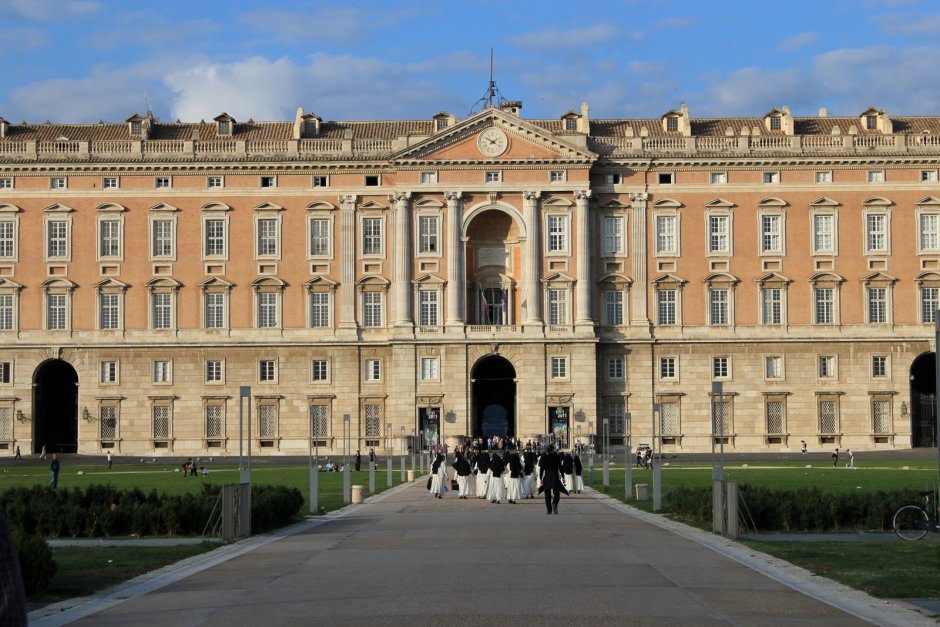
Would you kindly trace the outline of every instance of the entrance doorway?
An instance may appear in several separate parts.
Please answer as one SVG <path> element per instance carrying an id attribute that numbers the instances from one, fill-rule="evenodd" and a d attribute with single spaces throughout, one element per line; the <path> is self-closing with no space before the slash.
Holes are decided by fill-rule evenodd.
<path id="1" fill-rule="evenodd" d="M 912 447 L 937 447 L 936 396 L 936 358 L 935 353 L 925 353 L 916 358 L 911 366 L 910 372 L 911 398 L 910 406 L 912 442 Z"/>
<path id="2" fill-rule="evenodd" d="M 515 420 L 516 373 L 511 363 L 506 359 L 498 355 L 491 355 L 480 360 L 473 369 L 472 378 L 473 417 L 472 434 L 474 438 L 495 436 L 508 437 L 516 437 Z"/>
<path id="3" fill-rule="evenodd" d="M 33 431 L 32 435 L 33 453 L 40 453 L 45 445 L 46 453 L 76 453 L 78 448 L 78 375 L 72 365 L 62 359 L 51 359 L 40 364 L 34 372 L 32 401 L 33 413 Z"/>

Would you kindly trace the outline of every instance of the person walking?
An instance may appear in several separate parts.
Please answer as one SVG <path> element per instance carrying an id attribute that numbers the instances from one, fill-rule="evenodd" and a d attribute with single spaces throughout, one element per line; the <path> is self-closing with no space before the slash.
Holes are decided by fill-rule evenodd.
<path id="1" fill-rule="evenodd" d="M 53 489 L 57 489 L 58 480 L 58 476 L 60 471 L 60 463 L 57 458 L 57 454 L 53 452 L 50 466 L 50 470 L 51 474 L 50 481 L 50 487 Z"/>
<path id="2" fill-rule="evenodd" d="M 446 469 L 444 463 L 444 454 L 438 454 L 435 459 L 432 465 L 429 492 L 436 498 L 442 498 L 444 490 L 446 477 Z"/>
<path id="3" fill-rule="evenodd" d="M 563 476 L 563 480 L 565 489 L 570 492 L 574 492 L 574 466 L 573 457 L 570 452 L 563 455 L 561 463 L 561 468 Z"/>
<path id="4" fill-rule="evenodd" d="M 566 491 L 562 483 L 561 472 L 561 459 L 555 451 L 554 445 L 549 445 L 545 453 L 539 459 L 538 463 L 541 482 L 540 492 L 544 491 L 547 514 L 558 514 L 558 506 L 560 499 L 560 492 Z"/>
<path id="5" fill-rule="evenodd" d="M 801 440 L 801 454 L 807 454 L 807 444 L 805 440 Z"/>
<path id="6" fill-rule="evenodd" d="M 370 464 L 373 469 L 377 470 L 376 457 L 375 453 L 374 448 L 370 448 L 369 453 L 369 460 Z"/>
<path id="7" fill-rule="evenodd" d="M 838 463 L 839 457 L 839 450 L 837 447 L 833 452 L 831 456 L 833 463 L 833 467 L 836 467 Z"/>
<path id="8" fill-rule="evenodd" d="M 489 476 L 489 456 L 482 451 L 477 453 L 474 459 L 474 464 L 476 475 L 476 493 L 479 498 L 486 499 L 487 495 L 487 487 Z"/>
<path id="9" fill-rule="evenodd" d="M 848 462 L 847 467 L 852 468 L 854 467 L 854 455 L 849 448 L 846 451 L 848 459 Z"/>
<path id="10" fill-rule="evenodd" d="M 462 454 L 458 453 L 453 464 L 455 470 L 458 489 L 458 499 L 467 499 L 469 496 L 469 492 L 471 472 L 471 468 L 470 464 Z"/>
<path id="11" fill-rule="evenodd" d="M 584 486 L 583 481 L 583 465 L 580 457 L 576 452 L 573 458 L 574 471 L 573 482 L 574 492 L 577 494 L 581 494 Z"/>
<path id="12" fill-rule="evenodd" d="M 510 455 L 510 460 L 508 466 L 509 472 L 509 476 L 507 480 L 507 499 L 509 503 L 514 504 L 518 502 L 522 497 L 523 466 L 519 454 L 513 451 Z"/>
<path id="13" fill-rule="evenodd" d="M 359 449 L 357 449 L 355 456 L 355 465 L 354 467 L 355 471 L 359 472 L 361 468 L 361 453 Z"/>
<path id="14" fill-rule="evenodd" d="M 17 445 L 15 451 L 15 459 L 18 460 L 22 459 L 21 454 L 20 447 L 21 446 Z"/>
<path id="15" fill-rule="evenodd" d="M 489 464 L 486 498 L 492 503 L 499 504 L 505 499 L 505 487 L 502 476 L 505 469 L 505 465 L 498 453 L 494 451 Z"/>
<path id="16" fill-rule="evenodd" d="M 113 459 L 113 455 L 110 449 L 107 453 L 107 461 L 108 469 L 110 470 L 112 469 Z"/>

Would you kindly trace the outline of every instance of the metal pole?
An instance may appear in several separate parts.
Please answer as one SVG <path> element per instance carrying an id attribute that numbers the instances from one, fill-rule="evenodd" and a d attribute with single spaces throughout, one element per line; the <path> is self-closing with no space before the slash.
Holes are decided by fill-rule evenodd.
<path id="1" fill-rule="evenodd" d="M 406 480 L 406 469 L 405 446 L 405 427 L 403 424 L 401 427 L 401 453 L 400 476 L 400 480 L 403 484 Z"/>
<path id="2" fill-rule="evenodd" d="M 723 382 L 712 382 L 712 397 L 711 401 L 712 415 L 712 480 L 723 480 L 723 440 L 724 432 L 723 417 L 723 411 L 721 403 L 723 391 Z M 715 453 L 715 442 L 716 438 L 720 438 L 722 455 L 721 460 L 716 466 Z M 718 432 L 719 417 L 721 418 L 721 433 Z M 720 417 L 719 412 L 722 412 Z"/>
<path id="3" fill-rule="evenodd" d="M 593 447 L 594 439 L 594 422 L 589 422 L 589 482 L 592 486 L 594 483 L 594 445 Z"/>
<path id="4" fill-rule="evenodd" d="M 609 489 L 610 485 L 609 476 L 609 434 L 608 419 L 604 417 L 603 422 L 604 445 L 603 456 L 603 484 L 605 491 Z"/>
<path id="5" fill-rule="evenodd" d="M 385 428 L 386 436 L 386 444 L 385 451 L 386 455 L 387 487 L 391 488 L 393 484 L 392 471 L 392 459 L 393 455 L 391 442 L 392 438 L 391 429 L 391 424 L 387 423 Z"/>
<path id="6" fill-rule="evenodd" d="M 240 386 L 239 391 L 239 483 L 250 483 L 251 459 L 251 386 Z M 247 470 L 243 464 L 244 409 L 247 404 L 248 440 L 248 465 Z"/>
<path id="7" fill-rule="evenodd" d="M 623 413 L 623 422 L 624 442 L 623 440 L 624 454 L 625 484 L 625 500 L 629 500 L 631 494 L 632 480 L 632 466 L 629 458 L 630 454 L 629 437 L 629 432 L 628 425 L 632 415 L 628 412 Z"/>
<path id="8" fill-rule="evenodd" d="M 318 465 L 315 461 L 313 452 L 315 444 L 314 435 L 314 418 L 312 414 L 309 415 L 309 431 L 310 439 L 308 443 L 309 467 L 309 493 L 308 506 L 310 514 L 318 512 Z"/>
<path id="9" fill-rule="evenodd" d="M 651 456 L 651 460 L 653 475 L 653 511 L 659 511 L 661 508 L 661 501 L 662 497 L 661 490 L 661 435 L 658 435 L 658 427 L 657 423 L 660 419 L 661 413 L 661 404 L 657 403 L 653 403 L 652 410 L 653 421 L 652 426 L 652 441 L 653 453 Z"/>
<path id="10" fill-rule="evenodd" d="M 344 424 L 344 456 L 343 479 L 343 497 L 346 504 L 351 503 L 351 489 L 349 463 L 349 454 L 350 442 L 349 442 L 351 427 L 349 414 L 344 414 L 343 418 Z"/>

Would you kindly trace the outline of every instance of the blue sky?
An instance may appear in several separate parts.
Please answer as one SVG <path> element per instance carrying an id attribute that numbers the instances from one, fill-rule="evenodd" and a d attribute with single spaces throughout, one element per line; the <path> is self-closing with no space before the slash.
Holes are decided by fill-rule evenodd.
<path id="1" fill-rule="evenodd" d="M 199 121 L 226 111 L 241 120 L 292 119 L 298 106 L 332 120 L 381 119 L 424 119 L 442 110 L 464 118 L 487 88 L 490 47 L 495 48 L 495 79 L 505 98 L 522 101 L 524 118 L 555 118 L 587 101 L 593 117 L 655 117 L 687 101 L 692 116 L 760 116 L 772 107 L 788 105 L 796 115 L 815 115 L 821 105 L 833 115 L 856 114 L 873 104 L 895 115 L 940 114 L 940 3 L 935 0 L 794 0 L 780 4 L 755 0 L 523 2 L 495 1 L 324 1 L 168 0 L 146 3 L 105 0 L 0 0 L 0 115 L 11 122 L 89 122 L 122 120 L 149 105 L 160 120 Z"/>

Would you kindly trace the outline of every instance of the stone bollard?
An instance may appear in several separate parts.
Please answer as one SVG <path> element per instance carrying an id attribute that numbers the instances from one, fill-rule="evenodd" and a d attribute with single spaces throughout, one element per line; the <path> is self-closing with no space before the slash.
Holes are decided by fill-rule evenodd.
<path id="1" fill-rule="evenodd" d="M 407 470 L 407 481 L 410 483 L 414 482 L 416 477 L 416 472 L 414 469 L 411 469 Z"/>
<path id="2" fill-rule="evenodd" d="M 640 501 L 644 501 L 649 499 L 649 484 L 643 483 L 639 483 L 635 485 L 636 499 Z"/>
<path id="3" fill-rule="evenodd" d="M 362 504 L 364 501 L 364 485 L 351 485 L 351 504 Z"/>

